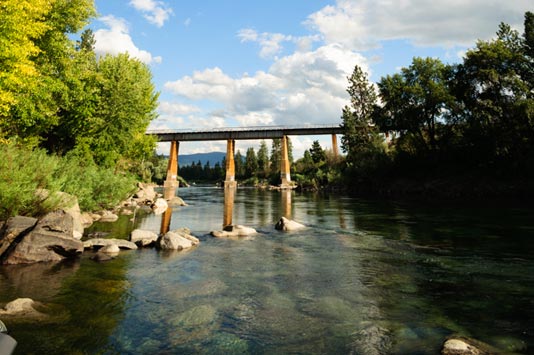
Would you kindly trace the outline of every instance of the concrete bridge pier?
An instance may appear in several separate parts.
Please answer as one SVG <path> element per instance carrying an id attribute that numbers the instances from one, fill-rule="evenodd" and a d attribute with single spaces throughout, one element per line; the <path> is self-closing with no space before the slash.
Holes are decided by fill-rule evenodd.
<path id="1" fill-rule="evenodd" d="M 285 134 L 281 140 L 281 166 L 280 170 L 281 182 L 281 188 L 291 188 L 290 165 L 288 153 L 288 138 Z"/>
<path id="2" fill-rule="evenodd" d="M 339 156 L 337 140 L 337 136 L 336 134 L 332 134 L 332 149 L 334 157 L 337 158 Z"/>
<path id="3" fill-rule="evenodd" d="M 177 177 L 178 177 L 178 161 L 179 141 L 171 141 L 171 146 L 168 165 L 166 179 L 164 182 L 164 197 L 166 200 L 170 200 L 175 197 L 176 193 L 176 189 L 178 188 L 179 184 Z"/>
<path id="4" fill-rule="evenodd" d="M 234 158 L 235 144 L 235 140 L 229 139 L 227 142 L 226 167 L 226 175 L 224 184 L 225 188 L 234 188 L 238 185 L 235 179 L 235 163 Z"/>

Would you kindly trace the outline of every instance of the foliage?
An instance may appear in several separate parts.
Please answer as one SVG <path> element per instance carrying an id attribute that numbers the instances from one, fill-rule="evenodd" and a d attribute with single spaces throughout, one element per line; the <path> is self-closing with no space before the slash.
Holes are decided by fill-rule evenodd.
<path id="1" fill-rule="evenodd" d="M 266 143 L 263 139 L 260 143 L 260 147 L 258 151 L 257 157 L 258 165 L 258 171 L 259 177 L 264 177 L 268 175 L 269 169 L 269 155 L 267 145 Z"/>
<path id="2" fill-rule="evenodd" d="M 0 145 L 0 154 L 3 158 L 0 162 L 0 220 L 16 215 L 38 216 L 56 208 L 60 201 L 51 197 L 43 199 L 43 194 L 38 191 L 48 190 L 47 196 L 55 196 L 57 191 L 62 191 L 77 196 L 80 208 L 86 211 L 90 211 L 114 207 L 130 193 L 135 189 L 135 180 L 132 176 L 121 174 L 116 174 L 113 170 L 100 168 L 93 164 L 87 164 L 72 156 L 62 158 L 48 155 L 41 149 L 30 149 L 11 142 Z"/>

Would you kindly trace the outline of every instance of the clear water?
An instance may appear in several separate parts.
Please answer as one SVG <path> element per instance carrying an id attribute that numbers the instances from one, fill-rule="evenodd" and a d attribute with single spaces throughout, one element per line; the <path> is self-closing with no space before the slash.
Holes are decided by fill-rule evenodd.
<path id="1" fill-rule="evenodd" d="M 152 249 L 122 252 L 116 260 L 96 264 L 87 253 L 80 260 L 69 263 L 0 267 L 0 303 L 20 297 L 30 297 L 42 303 L 41 311 L 52 315 L 47 321 L 4 320 L 19 343 L 16 354 L 412 354 L 437 354 L 446 336 L 457 334 L 474 337 L 504 350 L 534 354 L 534 209 L 503 204 L 407 204 L 384 201 L 372 201 L 329 195 L 291 193 L 291 206 L 281 192 L 239 188 L 234 198 L 233 223 L 255 227 L 260 233 L 254 237 L 241 240 L 216 239 L 206 234 L 211 230 L 222 229 L 224 190 L 197 187 L 179 190 L 180 195 L 190 206 L 174 208 L 170 228 L 189 227 L 201 240 L 200 246 L 188 252 L 162 252 Z M 92 231 L 109 231 L 113 237 L 126 238 L 132 227 L 160 231 L 162 216 L 147 215 L 135 217 L 123 216 L 118 223 L 94 225 Z M 304 231 L 284 233 L 274 230 L 274 224 L 284 214 L 308 226 Z"/>

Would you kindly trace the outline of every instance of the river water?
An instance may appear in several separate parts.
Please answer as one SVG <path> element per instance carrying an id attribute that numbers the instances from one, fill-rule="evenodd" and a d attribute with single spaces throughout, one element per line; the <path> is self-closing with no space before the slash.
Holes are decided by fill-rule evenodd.
<path id="1" fill-rule="evenodd" d="M 334 195 L 243 189 L 237 189 L 231 211 L 233 223 L 255 227 L 259 232 L 256 236 L 239 240 L 217 239 L 208 235 L 209 231 L 222 229 L 225 210 L 223 189 L 195 187 L 179 190 L 179 195 L 190 205 L 172 210 L 170 228 L 187 227 L 202 240 L 199 246 L 188 252 L 162 252 L 152 249 L 122 252 L 116 259 L 105 263 L 93 262 L 87 252 L 80 260 L 69 263 L 0 267 L 0 304 L 21 297 L 29 297 L 42 303 L 41 310 L 52 317 L 43 321 L 4 320 L 19 343 L 15 354 L 402 354 L 437 354 L 446 336 L 457 334 L 472 337 L 503 349 L 520 353 L 534 353 L 534 210 L 512 204 L 420 203 L 363 200 Z M 110 237 L 126 238 L 133 227 L 160 232 L 162 216 L 149 215 L 124 216 L 115 224 L 96 224 L 88 232 L 107 231 Z M 273 225 L 284 215 L 306 225 L 307 229 L 297 232 L 278 232 Z"/>

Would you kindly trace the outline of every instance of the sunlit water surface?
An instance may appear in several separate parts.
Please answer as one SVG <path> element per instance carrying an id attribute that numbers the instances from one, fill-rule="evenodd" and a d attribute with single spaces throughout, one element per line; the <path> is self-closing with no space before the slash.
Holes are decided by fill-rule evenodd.
<path id="1" fill-rule="evenodd" d="M 60 264 L 0 267 L 0 302 L 7 302 L 18 297 L 29 297 L 43 303 L 43 310 L 53 315 L 48 322 L 14 321 L 8 326 L 19 343 L 16 354 L 238 354 L 316 354 L 437 354 L 446 336 L 457 334 L 473 337 L 503 349 L 523 353 L 534 353 L 534 210 L 503 204 L 412 204 L 354 199 L 341 196 L 291 193 L 291 208 L 281 192 L 250 189 L 237 189 L 232 222 L 257 228 L 259 235 L 242 240 L 215 239 L 207 234 L 222 227 L 224 191 L 220 189 L 195 187 L 178 191 L 189 206 L 174 208 L 170 228 L 189 227 L 201 240 L 201 245 L 188 252 L 162 252 L 152 249 L 122 252 L 117 259 L 104 263 L 93 262 L 87 253 L 78 261 Z M 110 237 L 126 238 L 133 227 L 159 232 L 162 216 L 137 216 L 134 223 L 126 215 L 116 224 L 97 224 L 90 231 L 112 231 Z M 274 223 L 285 214 L 309 227 L 303 231 L 282 233 L 274 229 Z"/>

